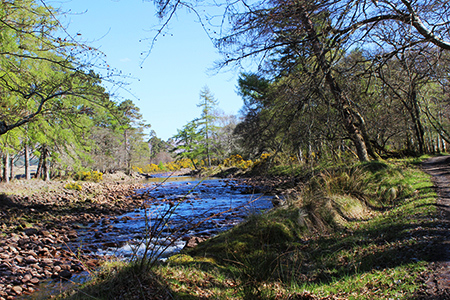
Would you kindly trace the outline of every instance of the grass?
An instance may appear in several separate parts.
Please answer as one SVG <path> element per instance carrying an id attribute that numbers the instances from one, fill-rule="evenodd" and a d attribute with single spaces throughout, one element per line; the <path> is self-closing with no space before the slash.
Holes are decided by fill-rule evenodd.
<path id="1" fill-rule="evenodd" d="M 322 169 L 297 187 L 298 193 L 287 200 L 287 205 L 263 215 L 249 217 L 246 222 L 201 244 L 195 248 L 173 257 L 143 274 L 138 272 L 138 278 L 132 266 L 127 265 L 108 271 L 104 271 L 81 292 L 74 292 L 70 299 L 91 299 L 84 294 L 92 295 L 98 299 L 135 299 L 130 296 L 104 294 L 103 289 L 121 290 L 123 286 L 138 299 L 249 299 L 412 299 L 423 287 L 421 277 L 427 270 L 428 262 L 432 260 L 441 238 L 436 217 L 436 196 L 429 177 L 417 168 L 418 160 L 396 160 Z M 159 294 L 149 295 L 142 291 L 142 286 L 158 287 Z"/>

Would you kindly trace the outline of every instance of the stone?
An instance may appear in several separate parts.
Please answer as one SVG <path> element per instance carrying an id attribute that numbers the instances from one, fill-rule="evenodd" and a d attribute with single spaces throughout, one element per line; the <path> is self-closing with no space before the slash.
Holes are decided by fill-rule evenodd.
<path id="1" fill-rule="evenodd" d="M 61 270 L 63 271 L 59 272 L 58 277 L 68 279 L 72 277 L 72 272 L 71 272 L 68 270 Z"/>
<path id="2" fill-rule="evenodd" d="M 55 266 L 53 269 L 54 272 L 59 272 L 63 269 L 59 266 Z"/>
<path id="3" fill-rule="evenodd" d="M 76 231 L 75 230 L 71 230 L 73 231 L 69 231 L 67 234 L 67 237 L 70 239 L 74 239 L 78 238 L 78 235 Z"/>
<path id="4" fill-rule="evenodd" d="M 32 278 L 33 277 L 29 274 L 25 274 L 23 278 L 22 279 L 22 283 L 26 283 L 30 281 Z"/>
<path id="5" fill-rule="evenodd" d="M 33 264 L 37 263 L 37 262 L 36 258 L 30 255 L 31 256 L 26 257 L 25 260 L 26 264 Z"/>
<path id="6" fill-rule="evenodd" d="M 14 259 L 18 262 L 16 263 L 22 264 L 24 259 L 22 259 L 24 258 L 20 256 L 16 256 Z"/>
<path id="7" fill-rule="evenodd" d="M 203 238 L 194 236 L 192 237 L 190 237 L 185 246 L 185 248 L 192 248 L 196 246 L 200 243 L 206 240 L 207 239 Z"/>
<path id="8" fill-rule="evenodd" d="M 38 232 L 38 229 L 34 228 L 26 228 L 25 230 L 24 228 L 24 233 L 29 236 L 31 235 L 38 234 L 39 230 Z"/>
<path id="9" fill-rule="evenodd" d="M 19 247 L 23 247 L 30 242 L 30 239 L 26 238 L 22 238 L 24 239 L 19 239 L 21 240 L 17 241 L 17 243 Z"/>
<path id="10" fill-rule="evenodd" d="M 20 286 L 13 286 L 12 289 L 17 295 L 21 295 L 23 291 L 22 287 Z"/>
<path id="11" fill-rule="evenodd" d="M 52 235 L 49 231 L 43 230 L 40 232 L 41 235 L 45 237 L 52 238 Z"/>

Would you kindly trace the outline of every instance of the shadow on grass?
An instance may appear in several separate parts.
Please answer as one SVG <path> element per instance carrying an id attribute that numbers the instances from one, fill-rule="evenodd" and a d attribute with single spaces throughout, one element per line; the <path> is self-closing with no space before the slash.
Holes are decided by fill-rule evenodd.
<path id="1" fill-rule="evenodd" d="M 256 285 L 262 282 L 283 282 L 288 285 L 295 281 L 298 286 L 307 285 L 331 285 L 335 282 L 351 277 L 357 277 L 370 273 L 402 267 L 406 269 L 421 262 L 433 262 L 446 258 L 441 246 L 448 238 L 449 227 L 435 215 L 436 208 L 435 199 L 422 194 L 414 200 L 394 208 L 382 216 L 376 217 L 370 222 L 353 222 L 361 226 L 350 226 L 349 229 L 338 230 L 330 234 L 318 234 L 306 239 L 285 232 L 281 227 L 267 225 L 265 230 L 261 230 L 257 225 L 247 224 L 248 228 L 237 228 L 205 243 L 196 249 L 189 251 L 192 256 L 214 258 L 227 272 L 234 270 L 233 276 L 241 282 L 241 288 L 252 284 Z"/>
<path id="2" fill-rule="evenodd" d="M 136 264 L 125 265 L 122 263 L 117 262 L 116 265 L 110 264 L 105 268 L 97 272 L 93 279 L 86 284 L 78 288 L 73 289 L 63 294 L 59 295 L 57 299 L 73 300 L 92 299 L 137 299 L 160 300 L 173 299 L 173 294 L 164 282 L 164 280 L 153 272 L 141 270 Z"/>

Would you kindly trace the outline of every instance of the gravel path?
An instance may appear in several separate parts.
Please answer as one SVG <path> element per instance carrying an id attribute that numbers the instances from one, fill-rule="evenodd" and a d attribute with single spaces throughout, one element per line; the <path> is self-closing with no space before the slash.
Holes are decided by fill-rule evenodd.
<path id="1" fill-rule="evenodd" d="M 442 234 L 441 242 L 436 245 L 438 248 L 434 260 L 431 264 L 431 268 L 430 272 L 425 280 L 426 284 L 426 288 L 425 295 L 418 299 L 450 299 L 450 156 L 438 156 L 426 160 L 422 165 L 423 170 L 427 173 L 433 176 L 434 185 L 439 197 L 437 202 L 439 223 L 441 223 L 441 228 L 447 229 Z"/>

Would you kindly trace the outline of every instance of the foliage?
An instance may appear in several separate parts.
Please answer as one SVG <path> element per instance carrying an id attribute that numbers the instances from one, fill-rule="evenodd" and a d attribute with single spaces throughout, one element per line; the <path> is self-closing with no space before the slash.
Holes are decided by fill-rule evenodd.
<path id="1" fill-rule="evenodd" d="M 194 167 L 191 160 L 187 159 L 179 159 L 179 160 L 171 162 L 165 163 L 160 162 L 158 165 L 154 164 L 148 164 L 142 167 L 133 166 L 133 170 L 135 171 L 142 174 L 148 174 L 169 171 L 178 171 L 184 169 L 190 169 L 194 168 Z M 198 161 L 195 162 L 198 163 Z"/>
<path id="2" fill-rule="evenodd" d="M 74 174 L 74 178 L 75 180 L 86 181 L 99 182 L 103 180 L 103 173 L 102 173 L 98 171 L 90 171 L 84 172 L 86 171 L 81 171 Z"/>
<path id="3" fill-rule="evenodd" d="M 70 190 L 75 190 L 80 191 L 82 190 L 82 186 L 78 183 L 74 182 L 70 182 L 68 183 L 63 187 Z"/>
<path id="4" fill-rule="evenodd" d="M 174 148 L 170 151 L 175 154 L 177 158 L 189 158 L 196 169 L 204 166 L 209 167 L 213 165 L 217 165 L 228 156 L 236 152 L 237 148 L 233 132 L 236 122 L 235 117 L 225 115 L 217 109 L 218 102 L 214 97 L 208 87 L 204 87 L 200 93 L 200 102 L 197 106 L 202 108 L 201 116 L 191 121 L 187 124 L 173 137 L 174 143 Z"/>
<path id="5" fill-rule="evenodd" d="M 223 166 L 226 167 L 237 167 L 243 169 L 247 169 L 253 166 L 253 162 L 250 160 L 244 160 L 241 155 L 239 155 L 237 154 L 225 159 L 223 163 Z"/>
<path id="6" fill-rule="evenodd" d="M 143 130 L 149 126 L 143 123 L 137 107 L 129 99 L 119 103 L 112 101 L 103 84 L 104 79 L 113 85 L 116 83 L 115 72 L 103 61 L 105 57 L 97 50 L 84 44 L 79 37 L 69 36 L 59 19 L 65 15 L 63 11 L 47 5 L 44 1 L 24 0 L 4 1 L 0 4 L 1 35 L 0 74 L 0 89 L 2 93 L 2 104 L 0 108 L 0 151 L 4 154 L 12 154 L 20 156 L 25 145 L 39 160 L 38 175 L 47 179 L 60 173 L 69 173 L 79 169 L 90 168 L 106 171 L 121 169 L 125 170 L 134 162 L 143 158 L 149 151 L 143 146 Z M 104 76 L 100 75 L 103 68 L 108 68 L 108 73 Z"/>

